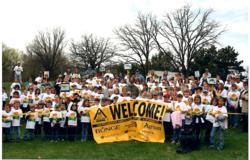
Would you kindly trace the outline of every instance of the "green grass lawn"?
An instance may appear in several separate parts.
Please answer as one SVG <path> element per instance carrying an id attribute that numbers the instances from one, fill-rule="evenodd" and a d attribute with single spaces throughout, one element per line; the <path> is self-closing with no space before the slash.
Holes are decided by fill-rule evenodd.
<path id="1" fill-rule="evenodd" d="M 240 129 L 231 130 L 225 130 L 225 147 L 223 151 L 218 151 L 214 149 L 210 149 L 203 145 L 200 149 L 187 154 L 182 155 L 176 154 L 175 149 L 176 151 L 177 146 L 173 144 L 147 143 L 131 141 L 127 142 L 121 142 L 101 144 L 97 144 L 93 141 L 86 142 L 82 143 L 79 141 L 71 142 L 67 141 L 61 142 L 52 142 L 46 141 L 39 139 L 27 142 L 23 141 L 19 143 L 3 143 L 3 159 L 35 159 L 39 158 L 46 159 L 85 159 L 112 160 L 110 159 L 119 160 L 127 159 L 148 160 L 166 160 L 170 159 L 193 160 L 209 160 L 213 159 L 240 160 L 246 160 L 248 157 L 248 133 L 242 133 Z"/>

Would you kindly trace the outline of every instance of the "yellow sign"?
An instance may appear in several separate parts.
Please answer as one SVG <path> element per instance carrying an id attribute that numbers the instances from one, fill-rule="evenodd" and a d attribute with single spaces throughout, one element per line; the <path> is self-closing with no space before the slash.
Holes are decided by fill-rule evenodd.
<path id="1" fill-rule="evenodd" d="M 102 143 L 120 141 L 136 140 L 146 142 L 157 142 L 164 143 L 165 138 L 164 134 L 164 130 L 163 123 L 162 119 L 167 108 L 168 108 L 166 104 L 157 102 L 130 100 L 132 101 L 124 101 L 119 103 L 115 103 L 111 105 L 99 108 L 95 107 L 91 108 L 89 112 L 92 126 L 92 129 L 95 141 L 99 144 Z"/>

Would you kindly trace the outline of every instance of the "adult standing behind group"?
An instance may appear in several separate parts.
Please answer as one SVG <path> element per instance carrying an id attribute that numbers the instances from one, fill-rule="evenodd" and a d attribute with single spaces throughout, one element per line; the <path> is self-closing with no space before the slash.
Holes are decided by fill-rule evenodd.
<path id="1" fill-rule="evenodd" d="M 15 79 L 16 79 L 20 82 L 18 83 L 22 83 L 22 75 L 23 69 L 20 62 L 18 62 L 16 66 L 15 66 L 13 71 L 16 73 L 14 73 Z"/>

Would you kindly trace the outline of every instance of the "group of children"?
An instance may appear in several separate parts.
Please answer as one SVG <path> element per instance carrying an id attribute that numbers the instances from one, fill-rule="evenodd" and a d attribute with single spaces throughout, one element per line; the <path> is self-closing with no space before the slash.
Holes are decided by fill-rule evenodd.
<path id="1" fill-rule="evenodd" d="M 213 98 L 209 104 L 202 103 L 202 99 L 200 95 L 189 96 L 186 101 L 182 94 L 177 94 L 177 98 L 174 102 L 170 100 L 171 98 L 169 94 L 165 94 L 164 97 L 164 102 L 168 104 L 169 108 L 163 119 L 164 123 L 166 143 L 169 139 L 173 141 L 170 143 L 183 143 L 187 139 L 193 137 L 193 141 L 188 144 L 181 144 L 190 149 L 190 145 L 194 145 L 193 148 L 197 148 L 201 143 L 201 137 L 204 137 L 204 142 L 212 148 L 216 148 L 219 150 L 223 149 L 224 147 L 223 131 L 227 125 L 227 110 L 225 106 L 225 99 L 221 97 L 217 98 Z M 214 138 L 216 130 L 219 130 L 220 137 L 219 138 L 219 144 L 215 146 Z M 202 136 L 202 130 L 204 130 L 204 136 Z"/>
<path id="2" fill-rule="evenodd" d="M 56 104 L 52 108 L 52 102 L 43 103 L 33 104 L 29 105 L 29 112 L 23 112 L 19 101 L 15 101 L 12 108 L 10 105 L 5 105 L 4 109 L 2 113 L 3 122 L 2 123 L 4 139 L 5 142 L 10 142 L 11 140 L 15 140 L 20 143 L 21 135 L 21 127 L 23 122 L 25 125 L 25 130 L 23 138 L 25 140 L 33 140 L 35 137 L 42 136 L 42 132 L 45 135 L 42 137 L 48 140 L 55 141 L 68 139 L 73 142 L 76 139 L 78 130 L 81 129 L 82 131 L 82 136 L 81 140 L 85 142 L 91 133 L 90 126 L 90 121 L 86 111 L 90 107 L 87 100 L 84 102 L 85 106 L 78 107 L 76 103 L 73 103 L 69 110 L 67 112 L 65 103 Z"/>
<path id="3" fill-rule="evenodd" d="M 194 136 L 194 142 L 198 147 L 201 142 L 202 130 L 205 130 L 205 142 L 212 148 L 217 147 L 220 151 L 224 146 L 224 129 L 227 128 L 227 108 L 233 112 L 237 109 L 239 101 L 240 92 L 238 83 L 233 81 L 229 82 L 217 81 L 217 84 L 210 84 L 205 80 L 201 83 L 192 79 L 188 82 L 163 79 L 159 81 L 151 77 L 145 83 L 137 79 L 131 83 L 130 78 L 121 79 L 115 76 L 101 77 L 90 77 L 86 79 L 82 79 L 78 76 L 73 76 L 66 73 L 65 77 L 59 76 L 54 87 L 49 84 L 32 82 L 21 92 L 21 85 L 17 82 L 12 83 L 9 103 L 5 104 L 2 114 L 3 120 L 3 129 L 4 141 L 8 142 L 12 140 L 20 142 L 21 136 L 22 124 L 26 125 L 23 140 L 31 140 L 37 137 L 41 137 L 51 141 L 66 140 L 75 141 L 79 136 L 82 142 L 88 139 L 93 139 L 90 120 L 88 110 L 92 107 L 102 107 L 114 103 L 132 99 L 139 100 L 148 100 L 166 103 L 168 108 L 163 118 L 166 140 L 177 144 L 189 137 Z M 70 87 L 70 91 L 60 91 L 60 85 L 64 83 L 68 83 Z M 219 143 L 216 147 L 214 140 L 215 134 L 218 129 L 219 133 Z M 136 96 L 130 88 L 135 87 L 139 90 L 139 95 Z M 237 124 L 236 119 L 229 119 L 230 123 L 234 128 Z"/>

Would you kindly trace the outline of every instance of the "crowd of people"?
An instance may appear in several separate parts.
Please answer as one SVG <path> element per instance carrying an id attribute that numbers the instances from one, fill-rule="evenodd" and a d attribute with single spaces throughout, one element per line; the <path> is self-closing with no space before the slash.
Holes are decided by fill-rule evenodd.
<path id="1" fill-rule="evenodd" d="M 248 79 L 241 80 L 239 75 L 235 74 L 229 74 L 225 82 L 217 74 L 215 78 L 211 78 L 211 75 L 207 69 L 200 79 L 193 76 L 186 78 L 177 73 L 174 77 L 169 77 L 167 71 L 160 77 L 156 75 L 152 72 L 144 79 L 135 75 L 126 74 L 122 76 L 119 74 L 105 73 L 82 77 L 76 68 L 72 74 L 69 68 L 63 75 L 59 75 L 55 82 L 51 83 L 48 76 L 43 76 L 37 77 L 34 81 L 30 80 L 24 84 L 17 79 L 10 86 L 11 90 L 10 93 L 6 93 L 6 88 L 3 88 L 2 98 L 3 102 L 2 122 L 4 142 L 20 142 L 21 139 L 26 140 L 31 140 L 35 138 L 40 137 L 53 142 L 68 140 L 72 141 L 77 140 L 85 141 L 93 139 L 91 127 L 91 123 L 88 112 L 91 107 L 101 107 L 126 100 L 147 100 L 165 103 L 169 106 L 163 118 L 164 127 L 165 131 L 166 143 L 180 144 L 184 147 L 190 147 L 190 143 L 185 145 L 189 137 L 194 136 L 193 143 L 198 147 L 201 143 L 205 143 L 212 148 L 223 149 L 224 145 L 224 129 L 229 128 L 234 128 L 239 126 L 239 118 L 236 114 L 228 115 L 228 112 L 233 113 L 243 112 L 242 119 L 244 131 L 247 131 L 248 95 Z M 219 133 L 219 142 L 215 144 L 215 138 L 217 129 Z M 21 138 L 22 124 L 24 127 L 24 136 Z M 181 123 L 177 121 L 181 118 Z"/>

